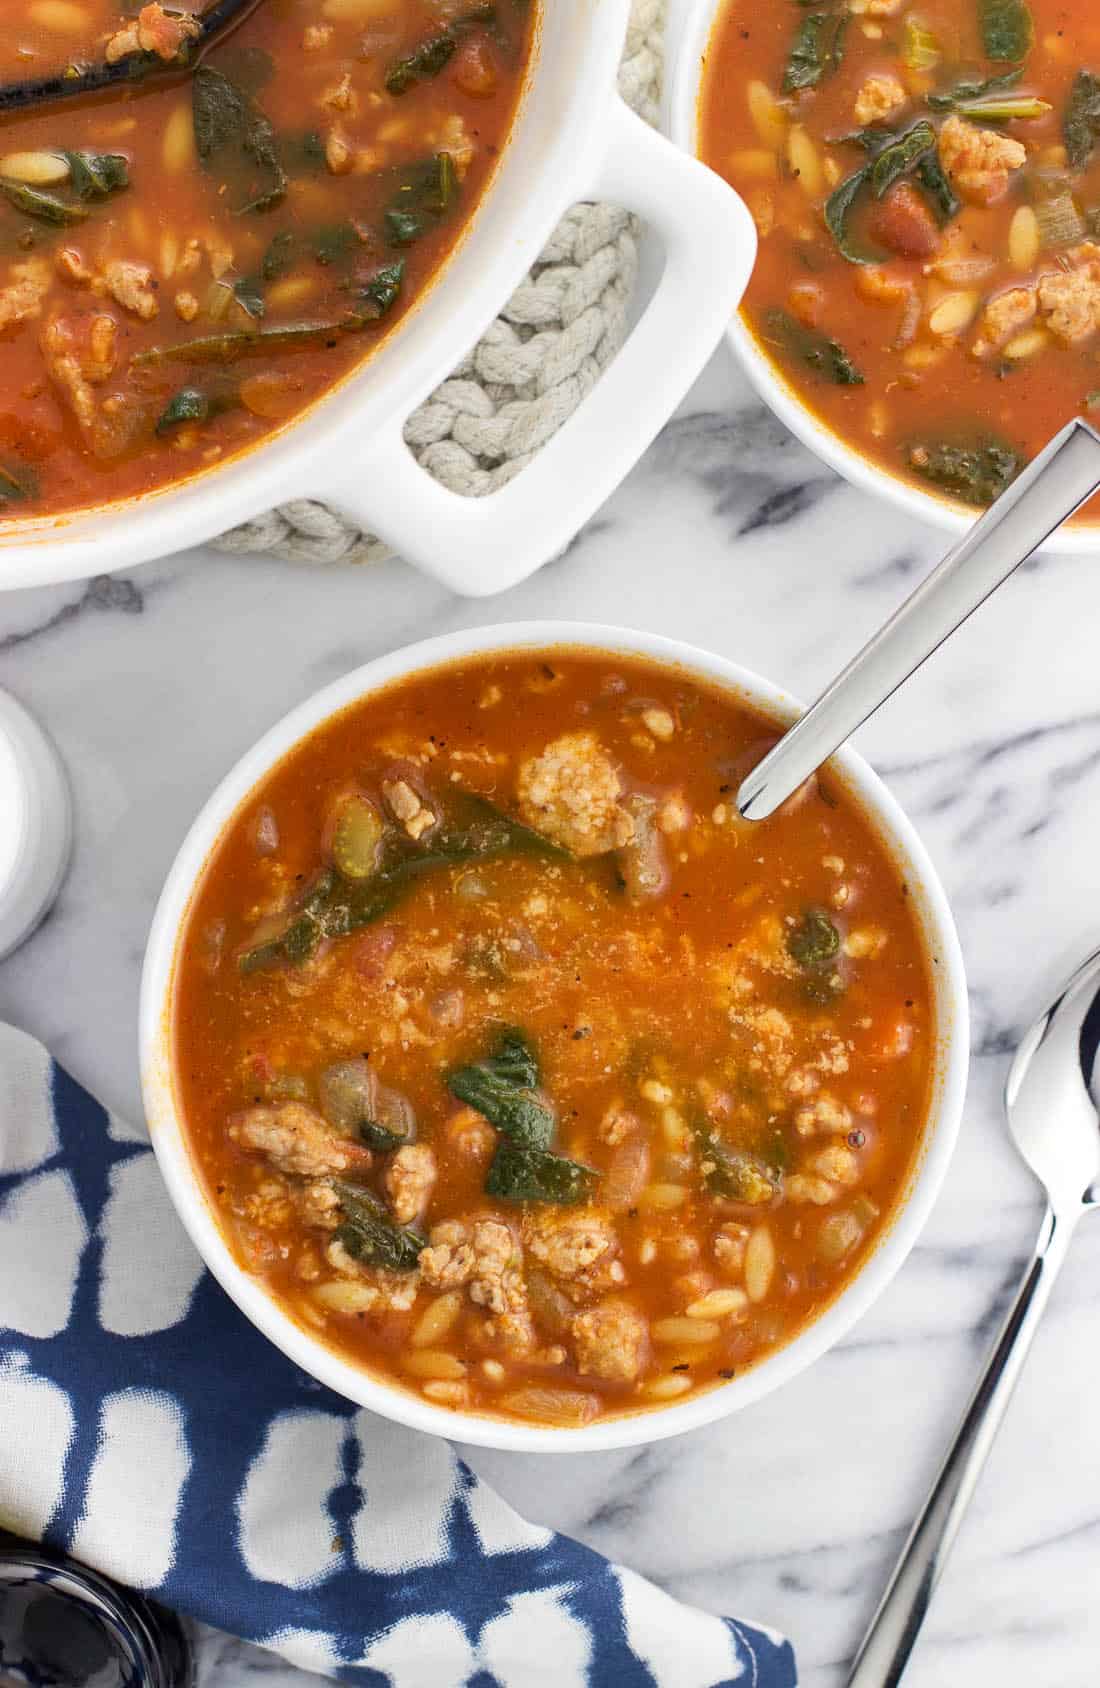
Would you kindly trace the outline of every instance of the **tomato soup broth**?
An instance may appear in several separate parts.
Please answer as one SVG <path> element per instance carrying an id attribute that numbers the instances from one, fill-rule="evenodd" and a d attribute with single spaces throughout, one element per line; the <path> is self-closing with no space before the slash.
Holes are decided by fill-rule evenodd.
<path id="1" fill-rule="evenodd" d="M 292 1318 L 375 1375 L 445 1406 L 569 1426 L 685 1398 L 751 1366 L 810 1322 L 850 1280 L 883 1233 L 914 1167 L 929 1106 L 935 1035 L 930 968 L 907 886 L 859 804 L 832 774 L 810 782 L 779 816 L 755 827 L 738 821 L 732 793 L 776 730 L 734 696 L 670 668 L 624 656 L 553 649 L 467 660 L 390 685 L 321 725 L 266 776 L 226 829 L 196 891 L 178 951 L 173 1001 L 176 1085 L 190 1145 L 230 1248 Z"/>
<path id="2" fill-rule="evenodd" d="M 718 17 L 707 52 L 699 109 L 699 155 L 745 196 L 758 226 L 759 255 L 742 307 L 743 322 L 799 400 L 851 447 L 885 470 L 973 507 L 988 503 L 1066 421 L 1100 407 L 1100 14 L 1080 0 L 826 0 L 811 7 L 784 0 L 766 8 L 730 0 Z"/>

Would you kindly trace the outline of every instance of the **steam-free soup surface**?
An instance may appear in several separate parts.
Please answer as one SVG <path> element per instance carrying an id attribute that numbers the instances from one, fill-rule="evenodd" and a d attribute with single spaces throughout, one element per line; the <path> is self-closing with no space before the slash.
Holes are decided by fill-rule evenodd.
<path id="1" fill-rule="evenodd" d="M 535 7 L 509 0 L 263 0 L 227 39 L 195 63 L 194 11 L 112 6 L 105 0 L 54 0 L 7 10 L 0 53 L 0 519 L 58 512 L 147 491 L 219 464 L 297 415 L 370 353 L 428 286 L 480 198 L 510 128 L 534 25 Z M 133 68 L 133 78 L 92 97 L 9 109 L 11 84 L 109 61 Z"/>
<path id="2" fill-rule="evenodd" d="M 700 154 L 746 196 L 761 236 L 758 260 L 743 304 L 744 322 L 800 399 L 850 445 L 893 473 L 972 507 L 988 503 L 1063 423 L 1100 406 L 1100 13 L 1084 0 L 832 0 L 808 7 L 786 0 L 765 7 L 729 0 L 708 48 L 700 109 Z"/>
<path id="3" fill-rule="evenodd" d="M 176 1075 L 191 1147 L 232 1250 L 295 1319 L 370 1370 L 439 1404 L 564 1426 L 674 1401 L 738 1373 L 791 1337 L 838 1293 L 880 1238 L 918 1151 L 928 1101 L 934 1032 L 928 970 L 907 887 L 859 807 L 835 778 L 812 783 L 775 819 L 751 828 L 735 819 L 731 794 L 775 732 L 734 698 L 642 661 L 556 650 L 471 661 L 402 682 L 350 708 L 294 749 L 244 804 L 208 863 L 183 935 L 175 992 Z"/>

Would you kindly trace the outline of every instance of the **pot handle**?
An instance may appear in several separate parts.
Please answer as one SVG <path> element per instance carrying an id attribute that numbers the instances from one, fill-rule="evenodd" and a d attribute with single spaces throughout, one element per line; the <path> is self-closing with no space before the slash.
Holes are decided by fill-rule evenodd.
<path id="1" fill-rule="evenodd" d="M 616 97 L 612 106 L 607 148 L 589 186 L 570 198 L 606 200 L 635 212 L 654 228 L 664 244 L 664 266 L 653 295 L 636 327 L 576 411 L 511 482 L 483 498 L 453 494 L 421 468 L 401 437 L 404 419 L 381 430 L 358 455 L 349 475 L 324 492 L 324 498 L 391 546 L 404 558 L 465 596 L 490 595 L 516 584 L 561 551 L 624 478 L 670 416 L 713 351 L 744 291 L 756 252 L 755 226 L 744 202 L 718 176 L 656 132 Z"/>

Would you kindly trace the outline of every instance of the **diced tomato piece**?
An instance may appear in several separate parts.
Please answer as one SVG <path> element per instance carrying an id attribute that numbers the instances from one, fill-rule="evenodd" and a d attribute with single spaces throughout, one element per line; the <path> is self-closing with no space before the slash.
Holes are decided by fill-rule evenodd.
<path id="1" fill-rule="evenodd" d="M 940 242 L 940 232 L 932 213 L 915 189 L 906 183 L 900 183 L 889 192 L 871 214 L 868 227 L 872 238 L 887 249 L 904 257 L 927 258 L 937 250 Z"/>

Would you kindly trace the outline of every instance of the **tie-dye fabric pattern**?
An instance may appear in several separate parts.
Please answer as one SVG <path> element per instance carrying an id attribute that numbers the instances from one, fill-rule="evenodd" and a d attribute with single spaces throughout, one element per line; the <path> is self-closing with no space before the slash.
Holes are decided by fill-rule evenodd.
<path id="1" fill-rule="evenodd" d="M 177 1609 L 276 1650 L 305 1667 L 373 1688 L 714 1688 L 795 1688 L 791 1646 L 771 1631 L 697 1612 L 570 1539 L 525 1522 L 440 1442 L 370 1415 L 315 1383 L 253 1329 L 203 1268 L 168 1203 L 149 1147 L 137 1130 L 111 1117 L 26 1035 L 0 1024 L 0 1521 L 24 1535 L 47 1541 Z"/>

